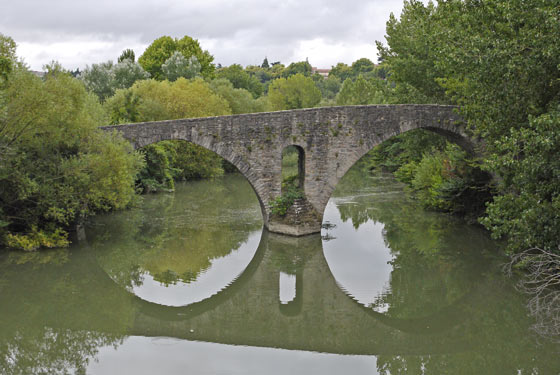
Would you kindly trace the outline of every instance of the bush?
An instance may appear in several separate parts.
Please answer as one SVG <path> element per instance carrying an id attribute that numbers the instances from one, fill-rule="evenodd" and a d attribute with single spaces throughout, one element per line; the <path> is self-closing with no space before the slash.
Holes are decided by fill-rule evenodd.
<path id="1" fill-rule="evenodd" d="M 4 90 L 0 91 L 0 97 L 5 99 L 5 111 L 0 117 L 0 232 L 0 244 L 26 250 L 32 250 L 42 247 L 63 246 L 67 244 L 67 232 L 72 225 L 97 212 L 124 208 L 135 200 L 134 178 L 143 163 L 141 157 L 132 151 L 130 144 L 118 135 L 101 132 L 98 127 L 107 121 L 96 97 L 86 91 L 81 82 L 62 71 L 55 63 L 50 68 L 44 81 L 24 69 L 18 69 L 9 76 Z"/>
<path id="2" fill-rule="evenodd" d="M 304 195 L 302 191 L 292 186 L 290 186 L 287 190 L 283 192 L 281 196 L 273 200 L 269 204 L 269 206 L 273 215 L 284 216 L 286 215 L 287 211 L 293 204 L 296 199 L 300 199 L 304 197 Z"/>

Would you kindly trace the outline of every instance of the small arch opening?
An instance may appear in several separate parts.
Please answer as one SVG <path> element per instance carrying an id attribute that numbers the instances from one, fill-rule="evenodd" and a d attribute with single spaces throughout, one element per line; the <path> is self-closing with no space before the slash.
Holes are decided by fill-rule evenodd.
<path id="1" fill-rule="evenodd" d="M 291 145 L 284 148 L 282 152 L 282 193 L 283 193 L 291 188 L 295 188 L 299 190 L 303 191 L 304 187 L 305 173 L 305 160 L 304 151 L 302 147 L 294 145 Z"/>

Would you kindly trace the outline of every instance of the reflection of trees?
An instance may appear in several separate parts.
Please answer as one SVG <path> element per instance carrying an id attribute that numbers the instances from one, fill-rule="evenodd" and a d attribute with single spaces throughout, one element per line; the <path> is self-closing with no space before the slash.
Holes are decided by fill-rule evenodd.
<path id="1" fill-rule="evenodd" d="M 115 344 L 121 341 L 118 337 L 105 334 L 85 331 L 75 331 L 46 328 L 42 330 L 26 330 L 19 331 L 8 341 L 1 341 L 0 346 L 0 373 L 7 375 L 32 375 L 47 374 L 51 375 L 64 374 L 86 374 L 86 368 L 88 364 L 97 354 L 100 347 Z"/>
<path id="2" fill-rule="evenodd" d="M 0 260 L 0 272 L 2 279 L 0 286 L 1 303 L 0 310 L 0 373 L 8 375 L 22 374 L 53 374 L 84 373 L 88 362 L 95 357 L 100 347 L 108 345 L 118 345 L 121 341 L 124 333 L 132 323 L 134 315 L 130 299 L 120 291 L 107 283 L 113 283 L 107 277 L 101 278 L 88 260 L 89 254 L 83 251 L 77 251 L 69 257 L 66 250 L 41 253 L 31 258 L 9 255 Z M 83 327 L 90 329 L 85 331 Z"/>
<path id="3" fill-rule="evenodd" d="M 100 263 L 116 282 L 124 286 L 138 285 L 142 283 L 142 273 L 148 273 L 156 280 L 165 284 L 193 281 L 210 266 L 213 259 L 225 256 L 245 242 L 250 232 L 259 228 L 261 224 L 259 207 L 254 193 L 244 178 L 239 175 L 228 175 L 219 179 L 178 184 L 175 194 L 146 196 L 141 208 L 106 216 L 95 221 L 89 230 L 90 237 L 96 239 L 91 244 L 95 249 Z"/>
<path id="4" fill-rule="evenodd" d="M 370 221 L 384 223 L 384 239 L 393 256 L 391 278 L 389 292 L 379 297 L 376 305 L 389 305 L 387 314 L 396 318 L 406 318 L 426 316 L 452 303 L 470 291 L 491 265 L 497 261 L 490 251 L 497 246 L 482 232 L 475 227 L 466 225 L 463 221 L 444 214 L 428 212 L 419 205 L 410 200 L 402 190 L 402 186 L 393 179 L 382 175 L 369 176 L 361 168 L 352 168 L 342 180 L 337 188 L 337 195 L 353 196 L 350 204 L 342 200 L 336 205 L 343 220 L 351 220 L 356 228 Z"/>
<path id="5" fill-rule="evenodd" d="M 466 295 L 456 305 L 467 319 L 455 323 L 456 327 L 442 334 L 442 338 L 459 337 L 470 343 L 468 348 L 449 348 L 456 353 L 439 354 L 388 356 L 379 356 L 377 362 L 379 374 L 473 374 L 555 374 L 560 368 L 559 347 L 545 343 L 538 345 L 535 336 L 531 335 L 529 328 L 531 323 L 527 316 L 524 301 L 525 297 L 516 292 L 511 285 L 511 280 L 506 279 L 495 269 L 495 276 L 485 275 L 482 283 L 476 287 L 475 291 Z"/>
<path id="6" fill-rule="evenodd" d="M 449 348 L 459 353 L 441 355 L 416 355 L 378 356 L 378 369 L 381 374 L 509 374 L 556 373 L 560 367 L 560 360 L 557 356 L 557 348 L 550 346 L 538 347 L 529 332 L 530 322 L 525 308 L 524 297 L 515 291 L 510 280 L 503 277 L 499 265 L 504 261 L 497 250 L 499 244 L 492 242 L 482 230 L 452 216 L 425 211 L 421 206 L 408 199 L 398 183 L 378 175 L 368 176 L 358 167 L 350 170 L 340 183 L 334 196 L 344 197 L 336 202 L 343 221 L 351 220 L 355 229 L 369 221 L 383 223 L 385 241 L 393 256 L 390 283 L 387 293 L 378 297 L 375 306 L 389 306 L 384 316 L 395 319 L 404 326 L 424 323 L 425 327 L 417 327 L 418 333 L 441 335 L 441 341 L 457 338 L 473 344 L 468 348 Z M 416 352 L 423 353 L 420 346 Z"/>

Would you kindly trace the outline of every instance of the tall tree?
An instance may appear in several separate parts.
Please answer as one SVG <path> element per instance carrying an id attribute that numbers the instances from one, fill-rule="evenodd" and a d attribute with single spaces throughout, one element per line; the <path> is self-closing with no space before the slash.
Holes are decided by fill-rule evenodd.
<path id="1" fill-rule="evenodd" d="M 186 59 L 190 59 L 193 55 L 196 57 L 201 66 L 200 74 L 206 78 L 211 78 L 214 74 L 215 67 L 213 63 L 213 56 L 207 51 L 203 51 L 198 41 L 186 35 L 180 39 L 163 36 L 152 42 L 140 57 L 138 61 L 146 71 L 150 73 L 152 77 L 158 80 L 162 80 L 166 78 L 162 70 L 162 66 L 173 54 L 176 51 L 180 52 Z"/>
<path id="2" fill-rule="evenodd" d="M 360 75 L 367 75 L 367 73 L 369 73 L 373 72 L 375 68 L 375 64 L 370 60 L 366 58 L 361 58 L 352 63 L 351 68 L 353 73 L 356 77 Z"/>
<path id="3" fill-rule="evenodd" d="M 91 66 L 86 66 L 85 70 L 79 75 L 79 79 L 83 81 L 86 88 L 97 96 L 102 102 L 113 95 L 115 90 L 114 83 L 114 73 L 112 70 L 114 65 L 112 61 L 108 61 L 106 62 L 97 64 L 93 64 Z"/>
<path id="4" fill-rule="evenodd" d="M 0 79 L 6 79 L 16 63 L 16 44 L 13 39 L 0 33 Z"/>
<path id="5" fill-rule="evenodd" d="M 385 47 L 381 43 L 377 42 L 380 58 L 391 68 L 390 80 L 397 85 L 396 89 L 397 101 L 401 103 L 413 102 L 418 103 L 449 103 L 450 101 L 439 81 L 445 74 L 437 62 L 441 41 L 437 39 L 439 25 L 434 16 L 437 8 L 431 1 L 425 6 L 421 0 L 405 1 L 400 19 L 391 14 L 386 27 L 386 37 L 389 47 Z"/>
<path id="6" fill-rule="evenodd" d="M 92 66 L 86 66 L 85 70 L 79 74 L 78 78 L 83 81 L 87 89 L 97 95 L 102 102 L 113 95 L 117 89 L 123 89 L 131 87 L 136 81 L 149 78 L 150 76 L 139 64 L 125 58 L 124 60 L 115 65 L 112 61 L 98 64 L 92 64 Z"/>
<path id="7" fill-rule="evenodd" d="M 395 84 L 395 92 L 401 102 L 432 102 L 461 104 L 461 113 L 472 131 L 485 141 L 485 168 L 499 175 L 498 193 L 488 207 L 488 218 L 483 221 L 496 237 L 508 236 L 511 251 L 533 246 L 558 251 L 558 237 L 549 233 L 559 233 L 558 204 L 560 193 L 560 179 L 550 168 L 556 164 L 549 158 L 558 152 L 558 142 L 555 132 L 559 126 L 557 113 L 560 102 L 560 21 L 559 0 L 489 0 L 471 1 L 451 0 L 425 5 L 419 0 L 406 1 L 399 21 L 392 15 L 387 25 L 387 47 L 378 44 L 380 55 L 389 68 L 389 79 Z"/>
<path id="8" fill-rule="evenodd" d="M 43 80 L 22 68 L 16 69 L 9 75 L 6 88 L 0 91 L 0 96 L 5 97 L 5 116 L 0 117 L 0 145 L 6 146 L 0 156 L 0 245 L 27 250 L 33 250 L 39 247 L 53 247 L 67 244 L 67 229 L 74 223 L 96 212 L 125 207 L 133 201 L 135 192 L 134 178 L 141 165 L 141 158 L 131 150 L 130 144 L 115 134 L 104 133 L 97 128 L 106 123 L 106 117 L 96 97 L 86 91 L 82 83 L 61 70 L 58 65 L 50 65 L 48 73 Z"/>

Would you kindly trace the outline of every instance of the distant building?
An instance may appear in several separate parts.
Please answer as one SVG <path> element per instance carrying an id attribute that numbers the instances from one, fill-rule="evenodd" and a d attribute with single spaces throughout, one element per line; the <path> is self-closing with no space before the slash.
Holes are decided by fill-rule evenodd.
<path id="1" fill-rule="evenodd" d="M 315 67 L 312 67 L 312 75 L 314 74 L 318 74 L 324 77 L 325 78 L 327 78 L 331 69 L 319 69 Z"/>

